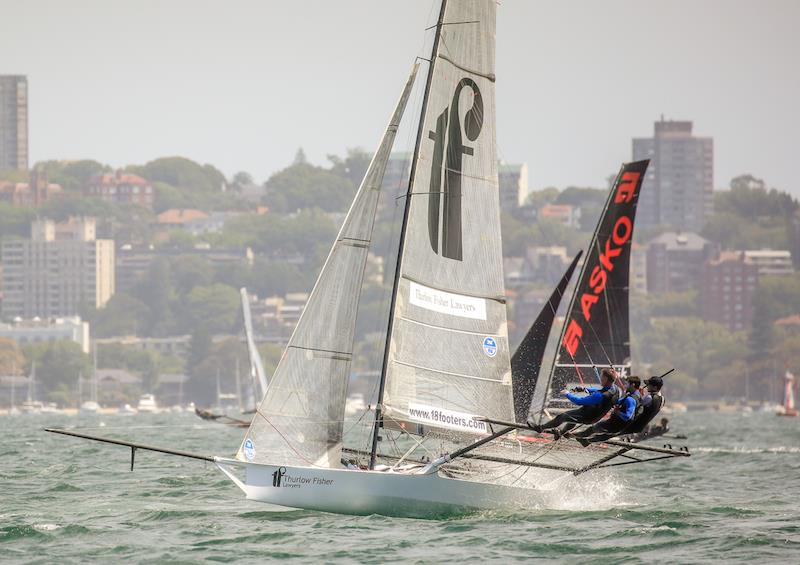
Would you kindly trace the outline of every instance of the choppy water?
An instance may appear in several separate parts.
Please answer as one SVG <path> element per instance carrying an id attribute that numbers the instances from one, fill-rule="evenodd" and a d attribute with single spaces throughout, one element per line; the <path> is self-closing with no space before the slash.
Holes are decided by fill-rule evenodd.
<path id="1" fill-rule="evenodd" d="M 755 413 L 748 415 L 689 413 L 673 418 L 673 429 L 691 436 L 686 442 L 695 454 L 689 459 L 622 467 L 605 476 L 590 478 L 577 492 L 567 488 L 547 506 L 524 513 L 486 513 L 435 521 L 379 517 L 351 517 L 304 511 L 269 513 L 259 503 L 244 501 L 239 490 L 211 465 L 138 451 L 136 471 L 130 474 L 128 449 L 42 433 L 43 426 L 77 425 L 88 428 L 104 423 L 103 433 L 201 453 L 230 454 L 238 444 L 243 431 L 201 422 L 189 414 L 127 417 L 101 416 L 86 419 L 40 416 L 0 417 L 0 561 L 5 563 L 152 562 L 365 562 L 508 562 L 519 561 L 674 562 L 746 561 L 800 563 L 800 419 Z"/>

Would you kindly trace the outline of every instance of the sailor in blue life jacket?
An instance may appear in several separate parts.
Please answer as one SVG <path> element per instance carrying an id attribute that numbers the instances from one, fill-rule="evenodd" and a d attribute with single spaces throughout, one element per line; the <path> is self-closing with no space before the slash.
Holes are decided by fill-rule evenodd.
<path id="1" fill-rule="evenodd" d="M 579 396 L 567 392 L 566 397 L 579 408 L 563 412 L 544 424 L 534 424 L 529 419 L 528 424 L 535 432 L 551 431 L 556 441 L 566 432 L 581 424 L 592 424 L 599 421 L 615 404 L 620 396 L 620 389 L 614 384 L 617 374 L 613 368 L 604 368 L 601 374 L 596 367 L 592 367 L 601 384 L 601 388 L 581 388 L 573 389 L 573 392 L 587 392 L 588 396 Z M 563 429 L 558 429 L 562 424 L 566 424 Z"/>
<path id="2" fill-rule="evenodd" d="M 657 375 L 645 380 L 646 390 L 641 400 L 641 411 L 625 429 L 625 434 L 638 434 L 642 433 L 658 414 L 666 401 L 661 393 L 663 385 L 663 379 Z"/>
<path id="3" fill-rule="evenodd" d="M 641 411 L 641 380 L 637 375 L 626 378 L 628 384 L 626 389 L 626 393 L 615 405 L 611 415 L 607 420 L 595 424 L 586 430 L 573 436 L 585 447 L 591 443 L 605 441 L 622 433 Z"/>

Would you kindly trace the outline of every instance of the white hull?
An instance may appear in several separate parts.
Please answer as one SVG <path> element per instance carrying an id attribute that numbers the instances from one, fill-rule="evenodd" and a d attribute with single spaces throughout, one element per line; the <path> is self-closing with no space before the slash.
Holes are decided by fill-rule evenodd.
<path id="1" fill-rule="evenodd" d="M 494 509 L 518 509 L 535 507 L 545 495 L 546 491 L 496 485 L 448 478 L 435 473 L 430 474 L 282 466 L 249 463 L 217 457 L 216 464 L 245 494 L 247 499 L 284 507 L 357 515 L 377 514 L 391 516 L 424 518 Z M 244 470 L 244 479 L 237 477 L 237 468 Z M 276 473 L 282 474 L 278 485 Z"/>

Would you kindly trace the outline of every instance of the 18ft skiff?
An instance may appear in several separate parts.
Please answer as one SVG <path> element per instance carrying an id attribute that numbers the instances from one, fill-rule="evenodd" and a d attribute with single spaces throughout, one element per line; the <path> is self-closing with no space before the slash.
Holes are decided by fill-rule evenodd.
<path id="1" fill-rule="evenodd" d="M 282 506 L 344 513 L 422 516 L 476 509 L 532 507 L 563 478 L 607 465 L 620 455 L 639 462 L 627 452 L 638 449 L 650 459 L 688 455 L 681 451 L 612 443 L 583 449 L 575 443 L 516 437 L 516 428 L 503 273 L 495 132 L 495 0 L 443 0 L 438 18 L 407 191 L 403 199 L 404 213 L 374 422 L 363 450 L 344 446 L 344 412 L 362 280 L 371 241 L 379 192 L 396 133 L 418 71 L 415 64 L 387 128 L 274 375 L 234 458 L 179 453 L 129 442 L 112 441 L 135 449 L 148 449 L 213 461 L 251 499 Z M 99 438 L 61 430 L 80 437 Z"/>

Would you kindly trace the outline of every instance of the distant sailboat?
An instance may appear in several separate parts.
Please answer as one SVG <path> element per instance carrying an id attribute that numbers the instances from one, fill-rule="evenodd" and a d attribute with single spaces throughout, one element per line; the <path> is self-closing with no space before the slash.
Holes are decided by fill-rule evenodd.
<path id="1" fill-rule="evenodd" d="M 256 398 L 263 398 L 267 388 L 268 382 L 261 357 L 256 346 L 252 324 L 252 318 L 248 296 L 246 288 L 240 288 L 240 294 L 245 333 L 250 365 L 248 404 L 246 408 L 242 403 L 242 390 L 239 373 L 239 363 L 237 357 L 236 364 L 236 399 L 243 414 L 253 414 L 256 410 Z M 207 409 L 195 408 L 196 415 L 205 420 L 217 422 L 230 426 L 244 428 L 249 427 L 251 421 L 240 418 L 235 418 L 223 412 L 217 412 Z M 221 408 L 219 399 L 220 391 L 219 373 L 217 379 L 217 408 Z"/>
<path id="2" fill-rule="evenodd" d="M 798 416 L 798 411 L 795 405 L 794 389 L 796 380 L 794 375 L 788 371 L 786 371 L 785 376 L 784 401 L 783 411 L 776 413 L 781 416 L 796 417 Z"/>
<path id="3" fill-rule="evenodd" d="M 20 414 L 20 410 L 16 406 L 16 377 L 17 379 L 16 367 L 14 367 L 11 383 L 11 389 L 10 406 L 8 412 L 8 416 L 15 416 Z"/>

